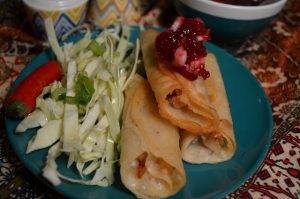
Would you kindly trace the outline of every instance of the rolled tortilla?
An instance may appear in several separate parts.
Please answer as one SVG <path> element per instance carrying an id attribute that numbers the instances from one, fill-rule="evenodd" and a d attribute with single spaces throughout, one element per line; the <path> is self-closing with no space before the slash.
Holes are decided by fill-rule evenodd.
<path id="1" fill-rule="evenodd" d="M 205 80 L 205 86 L 207 89 L 209 98 L 212 105 L 217 112 L 220 119 L 220 122 L 216 131 L 212 133 L 204 135 L 197 136 L 187 131 L 181 131 L 181 148 L 183 159 L 188 162 L 193 163 L 216 163 L 228 160 L 234 155 L 236 148 L 236 144 L 234 134 L 233 124 L 229 106 L 226 92 L 223 81 L 222 76 L 220 72 L 218 64 L 214 55 L 210 54 L 205 58 L 206 65 L 209 69 L 210 73 L 210 78 Z"/>
<path id="2" fill-rule="evenodd" d="M 155 50 L 155 40 L 159 33 L 154 30 L 146 30 L 141 33 L 141 44 L 145 68 L 148 80 L 155 95 L 156 100 L 158 104 L 159 112 L 161 116 L 167 119 L 173 124 L 194 134 L 199 135 L 205 133 L 210 133 L 216 130 L 219 120 L 215 110 L 210 103 L 207 91 L 205 87 L 205 81 L 201 78 L 191 81 L 185 78 L 177 72 L 163 63 L 157 61 Z"/>
<path id="3" fill-rule="evenodd" d="M 138 197 L 143 198 L 166 198 L 178 192 L 184 185 L 186 181 L 186 177 L 182 162 L 181 153 L 179 146 L 179 129 L 160 116 L 157 110 L 157 105 L 150 86 L 147 81 L 140 76 L 136 75 L 125 91 L 126 98 L 123 113 L 123 123 L 121 133 L 121 143 L 120 166 L 121 180 L 126 187 Z"/>

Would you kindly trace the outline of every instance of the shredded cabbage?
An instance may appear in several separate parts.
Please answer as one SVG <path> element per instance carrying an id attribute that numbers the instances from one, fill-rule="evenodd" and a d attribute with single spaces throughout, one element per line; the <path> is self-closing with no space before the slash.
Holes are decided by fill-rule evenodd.
<path id="1" fill-rule="evenodd" d="M 62 133 L 62 120 L 60 119 L 58 120 L 52 120 L 45 124 L 46 125 L 39 129 L 38 128 L 37 134 L 34 136 L 29 140 L 26 152 L 27 153 L 50 146 L 56 142 L 57 141 L 58 141 Z"/>
<path id="2" fill-rule="evenodd" d="M 18 133 L 22 133 L 26 131 L 28 129 L 37 127 L 42 126 L 43 126 L 48 122 L 48 118 L 47 118 L 46 114 L 45 114 L 39 109 L 35 109 L 35 110 L 24 118 L 22 122 L 20 122 L 16 129 L 17 134 Z"/>
<path id="3" fill-rule="evenodd" d="M 51 19 L 46 19 L 45 24 L 50 46 L 61 64 L 65 75 L 62 82 L 56 82 L 44 88 L 43 92 L 37 99 L 37 105 L 35 110 L 20 123 L 16 131 L 23 132 L 30 128 L 42 126 L 30 140 L 27 147 L 27 153 L 43 148 L 50 147 L 43 172 L 43 176 L 49 180 L 55 186 L 60 184 L 62 180 L 87 185 L 110 186 L 114 181 L 115 164 L 118 160 L 118 148 L 120 140 L 120 116 L 123 108 L 124 98 L 124 90 L 136 72 L 139 61 L 140 44 L 138 39 L 134 44 L 129 41 L 131 31 L 129 25 L 116 23 L 114 29 L 105 29 L 95 37 L 92 37 L 92 33 L 87 27 L 82 39 L 75 43 L 67 43 L 60 47 L 56 38 Z M 65 167 L 69 168 L 74 164 L 78 172 L 78 178 L 72 178 L 58 172 L 56 160 L 62 153 L 69 157 Z"/>

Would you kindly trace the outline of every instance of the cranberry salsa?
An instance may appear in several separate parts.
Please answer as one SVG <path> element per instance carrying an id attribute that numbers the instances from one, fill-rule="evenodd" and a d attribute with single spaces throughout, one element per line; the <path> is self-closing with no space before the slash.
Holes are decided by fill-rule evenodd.
<path id="1" fill-rule="evenodd" d="M 204 41 L 210 40 L 210 29 L 206 29 L 204 23 L 201 19 L 197 18 L 192 19 L 190 18 L 177 17 L 172 26 L 165 31 L 160 33 L 155 42 L 156 53 L 159 61 L 165 63 L 172 68 L 177 71 L 186 78 L 190 80 L 195 80 L 199 75 L 204 79 L 208 78 L 210 74 L 205 68 L 205 63 L 204 58 L 207 54 L 207 50 L 203 44 Z"/>

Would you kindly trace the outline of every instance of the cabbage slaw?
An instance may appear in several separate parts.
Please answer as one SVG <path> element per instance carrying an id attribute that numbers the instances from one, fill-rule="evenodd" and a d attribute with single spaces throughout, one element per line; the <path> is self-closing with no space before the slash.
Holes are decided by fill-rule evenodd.
<path id="1" fill-rule="evenodd" d="M 30 153 L 38 149 L 49 148 L 45 166 L 42 175 L 54 185 L 59 185 L 62 179 L 70 182 L 89 185 L 110 186 L 114 181 L 115 164 L 118 160 L 120 133 L 120 117 L 122 112 L 124 100 L 123 92 L 137 70 L 139 60 L 140 44 L 138 38 L 135 44 L 130 42 L 130 27 L 124 24 L 116 23 L 114 29 L 104 29 L 96 38 L 92 38 L 91 30 L 87 29 L 82 39 L 75 43 L 66 43 L 61 47 L 56 38 L 51 18 L 47 18 L 45 22 L 49 43 L 62 67 L 65 74 L 61 82 L 56 81 L 44 88 L 42 94 L 37 98 L 35 110 L 21 121 L 16 129 L 16 133 L 22 133 L 31 128 L 40 127 L 28 143 L 26 153 Z M 66 154 L 68 158 L 67 167 L 76 166 L 80 178 L 71 178 L 58 172 L 56 160 L 61 154 Z M 86 178 L 90 174 L 93 178 Z"/>

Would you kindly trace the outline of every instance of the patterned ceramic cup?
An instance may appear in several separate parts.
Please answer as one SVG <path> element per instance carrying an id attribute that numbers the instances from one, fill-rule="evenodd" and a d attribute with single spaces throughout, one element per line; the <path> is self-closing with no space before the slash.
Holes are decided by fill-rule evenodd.
<path id="1" fill-rule="evenodd" d="M 106 27 L 113 23 L 118 17 L 124 17 L 129 24 L 137 24 L 139 21 L 141 17 L 141 13 L 140 9 L 139 0 L 91 0 L 89 9 L 88 16 L 89 21 L 98 26 L 102 27 Z"/>
<path id="2" fill-rule="evenodd" d="M 52 18 L 57 38 L 60 40 L 63 35 L 70 30 L 80 25 L 84 22 L 86 14 L 88 0 L 22 0 L 25 7 L 27 14 L 35 32 L 36 32 L 37 36 L 43 39 L 46 39 L 46 35 L 44 25 L 44 19 L 50 17 Z"/>

